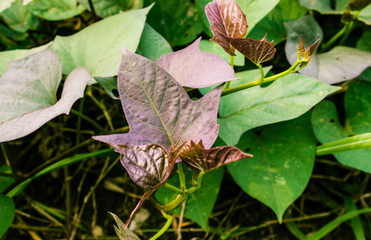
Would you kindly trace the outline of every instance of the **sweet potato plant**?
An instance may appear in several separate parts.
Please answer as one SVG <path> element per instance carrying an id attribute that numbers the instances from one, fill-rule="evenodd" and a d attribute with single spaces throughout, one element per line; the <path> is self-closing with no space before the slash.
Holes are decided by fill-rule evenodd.
<path id="1" fill-rule="evenodd" d="M 167 1 L 151 0 L 3 0 L 0 4 L 0 132 L 0 238 L 5 239 L 81 239 L 254 239 L 369 239 L 371 234 L 369 175 L 371 171 L 371 34 L 371 0 L 330 1 L 312 0 L 171 0 Z"/>

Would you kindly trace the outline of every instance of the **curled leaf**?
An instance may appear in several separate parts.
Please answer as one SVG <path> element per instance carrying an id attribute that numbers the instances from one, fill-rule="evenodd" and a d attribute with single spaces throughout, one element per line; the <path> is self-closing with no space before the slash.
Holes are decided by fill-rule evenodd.
<path id="1" fill-rule="evenodd" d="M 297 51 L 298 56 L 301 61 L 302 59 L 307 61 L 306 63 L 302 63 L 299 67 L 303 66 L 304 64 L 306 65 L 312 57 L 313 53 L 314 53 L 317 46 L 320 38 L 318 34 L 318 40 L 311 45 L 310 44 L 307 50 L 305 50 L 303 39 L 301 35 Z"/>
<path id="2" fill-rule="evenodd" d="M 115 149 L 121 154 L 121 162 L 127 171 L 129 175 L 136 184 L 144 188 L 151 188 L 162 182 L 165 178 L 169 170 L 169 155 L 163 147 L 153 144 L 148 145 L 137 146 L 119 145 L 114 145 Z"/>
<path id="3" fill-rule="evenodd" d="M 263 39 L 259 41 L 260 40 L 255 40 L 247 38 L 232 38 L 225 36 L 225 37 L 232 46 L 239 51 L 247 58 L 255 64 L 257 65 L 261 63 L 261 62 L 265 62 L 270 60 L 274 57 L 276 50 L 274 47 L 273 40 L 272 42 L 268 42 L 265 35 Z"/>
<path id="4" fill-rule="evenodd" d="M 201 172 L 201 171 L 205 173 L 210 171 L 223 165 L 245 158 L 252 157 L 252 155 L 244 153 L 237 148 L 232 146 L 228 146 L 218 147 L 210 149 L 205 149 L 201 141 L 196 145 L 192 140 L 189 145 L 184 146 L 183 151 L 178 155 L 187 168 L 197 173 Z"/>
<path id="5" fill-rule="evenodd" d="M 232 56 L 234 56 L 234 49 L 225 38 L 224 36 L 235 38 L 240 38 L 244 37 L 247 31 L 248 27 L 246 20 L 246 15 L 242 11 L 239 5 L 233 0 L 215 0 L 212 2 L 207 4 L 205 8 L 205 12 L 211 26 L 210 27 L 214 35 L 211 40 L 219 44 L 226 52 Z"/>
<path id="6" fill-rule="evenodd" d="M 115 225 L 114 228 L 116 233 L 120 240 L 140 240 L 140 238 L 135 234 L 128 228 L 127 228 L 118 216 L 113 213 L 110 213 L 114 219 L 117 225 L 117 228 Z"/>

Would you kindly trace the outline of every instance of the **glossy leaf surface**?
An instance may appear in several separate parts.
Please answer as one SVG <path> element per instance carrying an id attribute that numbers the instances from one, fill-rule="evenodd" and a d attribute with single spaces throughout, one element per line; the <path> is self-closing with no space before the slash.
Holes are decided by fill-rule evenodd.
<path id="1" fill-rule="evenodd" d="M 123 48 L 122 51 L 122 60 L 118 77 L 118 84 L 119 92 L 126 118 L 130 126 L 131 131 L 127 134 L 116 134 L 112 135 L 95 137 L 95 139 L 111 144 L 131 145 L 145 142 L 161 145 L 165 147 L 178 146 L 188 141 L 192 140 L 197 141 L 202 140 L 206 148 L 210 147 L 216 139 L 218 132 L 218 126 L 216 122 L 216 117 L 222 86 L 216 89 L 197 101 L 191 100 L 183 88 L 175 80 L 171 75 L 151 61 L 136 54 L 134 54 Z"/>
<path id="2" fill-rule="evenodd" d="M 115 150 L 120 153 L 121 158 L 121 162 L 127 171 L 129 175 L 136 184 L 144 188 L 151 188 L 162 182 L 165 178 L 167 174 L 170 169 L 169 164 L 169 156 L 165 149 L 158 145 L 152 144 L 150 145 L 135 146 L 121 145 L 114 145 Z"/>
<path id="3" fill-rule="evenodd" d="M 194 88 L 200 88 L 222 83 L 228 81 L 235 80 L 233 68 L 223 59 L 211 53 L 204 53 L 199 50 L 199 44 L 201 40 L 200 38 L 184 49 L 161 57 L 156 63 L 159 66 L 169 73 L 182 86 Z"/>
<path id="4" fill-rule="evenodd" d="M 4 195 L 1 195 L 0 193 L 0 217 L 1 215 L 0 224 L 0 238 L 3 236 L 6 231 L 10 226 L 13 221 L 15 214 L 15 207 L 12 199 Z"/>
<path id="5" fill-rule="evenodd" d="M 128 228 L 125 225 L 118 216 L 113 213 L 110 213 L 114 219 L 117 225 L 118 226 L 114 226 L 115 231 L 120 240 L 140 240 L 140 238 Z"/>
<path id="6" fill-rule="evenodd" d="M 24 136 L 34 131 L 53 118 L 61 114 L 68 114 L 74 102 L 83 96 L 84 90 L 87 83 L 90 79 L 90 75 L 85 68 L 76 68 L 66 79 L 60 101 L 57 100 L 56 93 L 58 87 L 61 80 L 61 72 L 62 66 L 59 58 L 57 54 L 49 50 L 43 51 L 21 59 L 10 62 L 9 67 L 0 79 L 0 104 L 2 107 L 0 111 L 0 142 L 10 141 Z"/>
<path id="7" fill-rule="evenodd" d="M 146 8 L 139 10 L 135 10 L 116 15 L 105 19 L 95 23 L 75 34 L 67 37 L 57 36 L 50 49 L 59 54 L 63 64 L 63 74 L 68 74 L 76 67 L 81 66 L 87 68 L 91 76 L 108 77 L 117 75 L 120 62 L 120 49 L 124 46 L 130 50 L 135 51 L 138 45 L 147 14 L 150 8 Z"/>
<path id="8" fill-rule="evenodd" d="M 146 23 L 144 27 L 138 47 L 137 52 L 138 53 L 143 56 L 153 61 L 157 61 L 161 56 L 172 53 L 173 51 L 170 45 L 163 36 L 162 36 L 148 24 Z"/>
<path id="9" fill-rule="evenodd" d="M 247 38 L 232 38 L 226 37 L 227 40 L 230 44 L 232 46 L 240 52 L 247 58 L 255 64 L 257 65 L 263 62 L 269 61 L 270 60 L 274 57 L 276 50 L 274 47 L 273 41 L 269 43 L 266 39 L 266 35 L 262 40 L 255 40 Z"/>
<path id="10" fill-rule="evenodd" d="M 229 55 L 234 55 L 234 50 L 227 41 L 224 36 L 235 38 L 243 38 L 246 34 L 248 27 L 246 20 L 246 15 L 242 11 L 240 7 L 235 0 L 215 0 L 214 1 L 206 5 L 205 10 L 206 15 L 209 21 L 211 30 L 212 30 L 214 37 L 210 40 L 218 43 Z"/>
<path id="11" fill-rule="evenodd" d="M 371 130 L 369 123 L 370 116 L 369 109 L 371 109 L 369 91 L 371 91 L 371 84 L 367 82 L 357 82 L 350 87 L 345 97 L 346 128 L 341 125 L 336 107 L 331 101 L 325 101 L 317 106 L 316 107 L 313 112 L 312 117 L 313 130 L 318 140 L 323 144 L 340 140 L 355 134 L 369 133 Z M 333 154 L 337 160 L 343 164 L 370 173 L 371 171 L 371 165 L 369 159 L 371 159 L 371 148 L 362 149 Z"/>
<path id="12" fill-rule="evenodd" d="M 35 15 L 50 21 L 56 21 L 66 19 L 73 17 L 82 13 L 86 9 L 82 5 L 78 5 L 76 0 L 40 0 L 36 1 L 32 1 L 24 7 Z"/>
<path id="13" fill-rule="evenodd" d="M 99 16 L 103 18 L 106 18 L 112 15 L 118 14 L 121 11 L 127 11 L 135 9 L 139 9 L 143 7 L 143 0 L 92 0 L 92 3 L 94 7 L 95 13 Z M 89 0 L 78 0 L 86 9 L 90 11 Z"/>
<path id="14" fill-rule="evenodd" d="M 186 206 L 184 212 L 184 217 L 192 220 L 202 227 L 206 231 L 208 224 L 208 220 L 213 209 L 215 203 L 217 199 L 221 183 L 223 178 L 224 172 L 224 168 L 222 167 L 208 173 L 203 176 L 201 188 L 190 195 L 186 201 Z M 177 193 L 167 188 L 160 188 L 155 194 L 156 198 L 162 203 L 165 204 L 169 203 L 177 197 Z M 179 179 L 178 175 L 174 175 L 174 176 L 168 179 L 167 184 L 168 183 L 174 186 L 179 186 Z M 186 177 L 186 182 L 192 179 L 192 172 L 186 169 L 185 173 Z M 174 212 L 180 216 L 182 206 L 179 206 Z"/>
<path id="15" fill-rule="evenodd" d="M 236 146 L 241 149 L 246 150 L 253 154 L 253 158 L 235 162 L 227 165 L 229 171 L 236 182 L 245 192 L 268 206 L 275 212 L 280 223 L 285 210 L 292 203 L 302 194 L 310 178 L 314 164 L 316 140 L 312 132 L 310 122 L 310 116 L 307 114 L 297 119 L 272 125 L 265 127 L 259 136 L 251 131 L 247 132 L 242 136 L 240 141 Z"/>
<path id="16" fill-rule="evenodd" d="M 189 0 L 145 0 L 143 5 L 147 6 L 155 2 L 156 3 L 151 10 L 148 15 L 147 23 L 150 25 L 166 39 L 170 44 L 173 47 L 187 44 L 193 41 L 197 38 L 197 35 L 201 33 L 203 29 L 201 22 L 199 20 L 199 16 L 196 9 L 194 4 Z"/>
<path id="17" fill-rule="evenodd" d="M 306 112 L 329 94 L 339 89 L 338 87 L 333 87 L 311 78 L 297 74 L 291 74 L 273 82 L 269 87 L 262 88 L 259 86 L 250 88 L 239 92 L 222 97 L 218 121 L 220 128 L 219 136 L 229 145 L 235 145 L 243 133 L 248 130 L 256 127 L 287 120 L 295 118 Z"/>
<path id="18" fill-rule="evenodd" d="M 205 149 L 201 141 L 196 145 L 192 140 L 189 145 L 185 145 L 179 156 L 183 163 L 191 170 L 195 172 L 204 172 L 206 173 L 214 169 L 235 161 L 246 158 L 252 157 L 252 155 L 244 153 L 237 148 L 232 146 L 225 146 L 208 149 Z"/>

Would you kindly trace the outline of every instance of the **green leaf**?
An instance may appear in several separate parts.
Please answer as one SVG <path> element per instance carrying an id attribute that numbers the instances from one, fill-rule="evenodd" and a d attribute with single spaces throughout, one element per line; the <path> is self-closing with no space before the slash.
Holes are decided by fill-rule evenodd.
<path id="1" fill-rule="evenodd" d="M 247 34 L 253 30 L 257 23 L 267 15 L 279 2 L 279 0 L 236 0 L 236 1 L 240 6 L 242 10 L 246 15 L 247 23 L 249 26 L 248 31 L 247 29 Z"/>
<path id="2" fill-rule="evenodd" d="M 139 240 L 141 239 L 128 228 L 125 225 L 118 216 L 113 213 L 110 213 L 114 219 L 117 225 L 117 228 L 115 225 L 114 228 L 116 233 L 120 240 Z"/>
<path id="3" fill-rule="evenodd" d="M 252 30 L 249 34 L 249 38 L 256 39 L 261 39 L 266 33 L 268 41 L 274 40 L 275 46 L 286 39 L 286 30 L 284 26 L 284 22 L 292 21 L 297 19 L 303 16 L 307 13 L 307 9 L 303 8 L 299 3 L 298 0 L 281 0 L 277 6 L 267 15 L 260 21 L 258 23 Z M 287 10 L 290 9 L 290 11 Z"/>
<path id="4" fill-rule="evenodd" d="M 245 192 L 268 206 L 276 213 L 279 222 L 281 222 L 285 209 L 299 197 L 304 190 L 310 178 L 312 170 L 314 165 L 316 140 L 312 132 L 310 124 L 310 116 L 307 114 L 294 120 L 272 125 L 266 127 L 259 136 L 251 131 L 247 132 L 242 136 L 240 141 L 236 146 L 242 150 L 250 152 L 255 157 L 238 161 L 227 165 L 229 171 L 236 182 Z"/>
<path id="5" fill-rule="evenodd" d="M 188 218 L 192 220 L 198 224 L 205 230 L 207 229 L 207 222 L 216 201 L 219 191 L 224 172 L 224 168 L 222 167 L 205 174 L 202 180 L 201 188 L 196 191 L 187 198 L 185 208 L 184 217 Z M 155 195 L 158 200 L 163 204 L 169 203 L 179 194 L 167 188 L 160 188 Z M 179 177 L 176 173 L 174 176 L 168 179 L 167 183 L 168 183 L 174 186 L 180 186 Z M 188 170 L 185 171 L 187 180 L 192 180 L 192 172 Z M 182 207 L 180 206 L 175 211 L 179 216 Z"/>
<path id="6" fill-rule="evenodd" d="M 229 63 L 231 62 L 231 56 L 222 49 L 217 43 L 207 40 L 201 40 L 199 47 L 199 49 L 203 52 L 211 53 L 216 55 L 222 58 Z M 235 52 L 236 56 L 234 56 L 234 65 L 237 66 L 244 66 L 245 64 L 245 57 L 239 52 L 237 51 Z"/>
<path id="7" fill-rule="evenodd" d="M 117 88 L 117 76 L 113 76 L 115 77 L 96 77 L 94 78 L 105 90 L 113 99 L 118 100 L 120 99 L 118 95 Z M 114 91 L 115 89 L 115 93 Z"/>
<path id="8" fill-rule="evenodd" d="M 201 20 L 204 30 L 209 37 L 212 37 L 213 35 L 213 34 L 210 28 L 210 24 L 205 13 L 205 6 L 213 0 L 195 0 L 195 3 L 197 11 L 201 19 Z"/>
<path id="9" fill-rule="evenodd" d="M 199 20 L 200 18 L 194 5 L 190 0 L 145 0 L 145 6 L 155 2 L 156 3 L 151 10 L 148 15 L 147 23 L 152 26 L 155 30 L 165 37 L 172 47 L 182 45 L 188 44 L 196 39 L 197 35 L 201 33 L 203 29 L 202 25 Z"/>
<path id="10" fill-rule="evenodd" d="M 13 221 L 15 213 L 15 207 L 12 199 L 6 196 L 0 194 L 0 217 L 1 215 L 0 222 L 0 239 L 6 231 L 10 226 Z"/>
<path id="11" fill-rule="evenodd" d="M 3 11 L 2 16 L 2 17 L 9 27 L 16 31 L 21 32 L 25 32 L 30 28 L 33 23 L 33 21 L 38 21 L 37 17 L 36 17 L 29 12 L 23 5 L 21 0 L 15 0 L 17 1 L 13 2 L 9 8 Z"/>
<path id="12" fill-rule="evenodd" d="M 361 134 L 350 137 L 344 138 L 334 142 L 329 142 L 317 147 L 317 149 L 316 153 L 318 156 L 323 155 L 331 154 L 341 152 L 356 150 L 360 149 L 369 148 L 371 147 L 371 133 L 363 133 L 365 134 Z"/>
<path id="13" fill-rule="evenodd" d="M 15 180 L 15 179 L 10 177 L 0 176 L 0 194 L 12 184 Z M 2 173 L 6 173 L 11 174 L 12 172 L 11 168 L 9 166 L 5 165 L 4 165 L 0 167 L 0 172 Z"/>
<path id="14" fill-rule="evenodd" d="M 272 84 L 264 88 L 257 86 L 222 97 L 219 109 L 219 115 L 218 122 L 220 126 L 219 136 L 229 145 L 235 145 L 238 141 L 241 135 L 248 130 L 260 126 L 296 118 L 306 112 L 329 94 L 339 89 L 338 87 L 333 87 L 311 78 L 297 74 L 291 74 L 273 82 Z"/>
<path id="15" fill-rule="evenodd" d="M 355 216 L 355 217 L 351 219 L 351 226 L 354 233 L 355 237 L 356 240 L 366 240 L 364 230 L 362 226 L 362 221 L 360 217 L 359 216 Z M 351 213 L 352 212 L 357 211 L 357 207 L 355 203 L 351 197 L 346 195 L 342 195 L 342 197 L 346 206 L 347 210 L 347 213 Z"/>
<path id="16" fill-rule="evenodd" d="M 368 25 L 371 25 L 371 4 L 369 5 L 365 8 L 361 10 L 357 17 L 358 17 L 358 19 L 364 22 Z"/>
<path id="17" fill-rule="evenodd" d="M 60 56 L 63 64 L 63 74 L 68 74 L 74 69 L 79 66 L 85 67 L 92 76 L 109 77 L 117 75 L 121 57 L 120 50 L 123 46 L 134 52 L 138 46 L 143 27 L 146 19 L 146 15 L 151 7 L 143 9 L 131 11 L 112 16 L 96 23 L 71 36 L 65 37 L 57 36 L 50 48 Z"/>
<path id="18" fill-rule="evenodd" d="M 344 12 L 345 8 L 349 1 L 345 0 L 335 0 L 334 3 L 335 4 L 334 8 L 330 5 L 332 5 L 332 0 L 310 0 L 312 1 L 304 0 L 299 0 L 300 4 L 304 7 L 308 9 L 315 10 L 321 13 L 322 14 L 341 14 Z"/>
<path id="19" fill-rule="evenodd" d="M 346 129 L 340 124 L 339 119 L 335 105 L 329 101 L 325 101 L 320 104 L 313 110 L 312 117 L 312 123 L 314 132 L 318 140 L 323 144 L 340 140 L 352 135 L 371 132 L 369 121 L 370 97 L 368 93 L 371 91 L 371 83 L 361 81 L 354 84 L 349 88 L 345 97 Z M 365 172 L 371 172 L 371 164 L 369 160 L 371 157 L 371 147 L 357 150 L 340 153 L 335 153 L 334 155 L 338 161 L 345 165 L 358 169 Z"/>
<path id="20" fill-rule="evenodd" d="M 8 51 L 0 52 L 0 63 L 1 61 L 0 68 L 0 76 L 3 74 L 8 67 L 8 63 L 11 61 L 27 56 L 31 54 L 39 52 L 47 48 L 53 42 L 48 43 L 48 44 L 37 47 L 30 49 L 25 50 L 25 49 L 14 50 Z"/>
<path id="21" fill-rule="evenodd" d="M 155 62 L 156 61 L 162 56 L 173 52 L 173 51 L 170 45 L 163 36 L 162 36 L 148 24 L 146 23 L 144 27 L 140 41 L 138 46 L 137 53 Z"/>
<path id="22" fill-rule="evenodd" d="M 94 9 L 97 15 L 103 18 L 106 18 L 112 15 L 118 14 L 121 11 L 127 11 L 135 9 L 139 9 L 143 7 L 143 0 L 94 0 L 92 1 L 94 8 Z M 89 1 L 87 0 L 78 0 L 87 10 L 91 11 L 90 8 Z"/>
<path id="23" fill-rule="evenodd" d="M 35 15 L 50 21 L 56 21 L 66 19 L 73 17 L 82 13 L 86 9 L 81 5 L 77 5 L 77 0 L 37 0 L 39 1 L 34 1 L 26 5 L 25 8 L 31 12 Z"/>
<path id="24" fill-rule="evenodd" d="M 10 141 L 24 136 L 36 130 L 44 124 L 55 117 L 62 114 L 68 114 L 74 102 L 78 99 L 82 97 L 87 83 L 91 78 L 86 69 L 82 68 L 76 68 L 67 78 L 64 83 L 63 91 L 61 95 L 61 99 L 58 102 L 56 94 L 61 78 L 61 62 L 57 54 L 50 50 L 43 50 L 43 51 L 26 57 L 21 59 L 10 62 L 9 67 L 0 79 L 0 104 L 2 107 L 0 111 L 0 142 Z"/>
<path id="25" fill-rule="evenodd" d="M 358 49 L 366 51 L 371 52 L 371 29 L 367 29 L 369 30 L 364 31 L 362 35 L 359 39 L 356 46 L 357 48 Z M 371 81 L 371 67 L 368 67 L 360 76 L 359 74 L 358 79 L 364 80 Z"/>

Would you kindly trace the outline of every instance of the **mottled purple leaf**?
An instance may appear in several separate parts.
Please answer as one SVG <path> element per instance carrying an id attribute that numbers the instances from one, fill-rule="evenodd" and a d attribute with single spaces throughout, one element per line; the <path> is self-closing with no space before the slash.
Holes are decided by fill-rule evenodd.
<path id="1" fill-rule="evenodd" d="M 246 158 L 251 157 L 253 155 L 244 153 L 236 147 L 230 146 L 226 146 L 218 147 L 210 149 L 205 149 L 201 141 L 196 145 L 192 140 L 189 145 L 185 145 L 182 151 L 179 156 L 184 164 L 191 170 L 197 173 L 201 171 L 206 173 L 214 169 L 226 164 Z"/>
<path id="2" fill-rule="evenodd" d="M 162 56 L 156 63 L 159 66 L 169 73 L 181 85 L 186 87 L 197 88 L 207 87 L 210 86 L 228 81 L 235 80 L 233 68 L 224 60 L 218 56 L 210 53 L 204 53 L 199 50 L 199 46 L 201 38 L 198 38 L 195 42 L 184 49 L 179 51 Z"/>
<path id="3" fill-rule="evenodd" d="M 169 169 L 169 156 L 166 150 L 162 147 L 154 144 L 137 146 L 119 145 L 114 145 L 114 148 L 120 153 L 121 157 L 121 163 L 125 168 L 129 175 L 136 184 L 144 188 L 151 188 L 162 182 L 165 178 Z"/>
<path id="4" fill-rule="evenodd" d="M 246 22 L 246 15 L 242 11 L 239 5 L 233 0 L 214 0 L 214 1 L 206 5 L 205 10 L 206 15 L 210 23 L 210 27 L 214 35 L 214 36 L 211 40 L 218 43 L 225 51 L 231 55 L 234 55 L 234 48 L 229 45 L 228 41 L 223 37 L 226 36 L 236 38 L 240 38 L 244 37 L 247 31 L 248 26 Z"/>
<path id="5" fill-rule="evenodd" d="M 87 70 L 81 67 L 77 68 L 70 73 L 65 81 L 61 98 L 58 102 L 56 95 L 57 89 L 61 80 L 62 67 L 60 59 L 57 54 L 50 50 L 44 50 L 40 52 L 33 54 L 21 59 L 10 62 L 8 68 L 0 79 L 0 142 L 10 141 L 25 136 L 34 131 L 50 120 L 59 115 L 64 114 L 68 114 L 74 102 L 83 96 L 85 87 L 87 83 L 91 78 Z"/>
<path id="6" fill-rule="evenodd" d="M 255 64 L 260 64 L 261 62 L 265 62 L 270 60 L 274 57 L 276 50 L 274 47 L 273 40 L 272 42 L 268 42 L 265 35 L 262 40 L 255 40 L 247 38 L 232 38 L 225 36 L 225 37 L 230 44 L 247 58 Z"/>
<path id="7" fill-rule="evenodd" d="M 116 233 L 120 240 L 140 240 L 140 238 L 135 234 L 128 228 L 127 228 L 118 216 L 113 213 L 110 213 L 114 219 L 117 225 L 117 228 L 115 225 L 114 228 Z"/>
<path id="8" fill-rule="evenodd" d="M 198 141 L 203 140 L 205 147 L 207 148 L 211 147 L 217 136 L 219 127 L 216 120 L 221 91 L 223 86 L 218 87 L 197 101 L 191 100 L 181 85 L 168 73 L 153 62 L 136 54 L 134 54 L 123 48 L 122 51 L 122 60 L 118 76 L 118 84 L 119 92 L 125 114 L 131 130 L 128 134 L 112 135 L 95 137 L 95 139 L 111 144 L 111 141 L 116 144 L 128 145 L 136 145 L 140 142 L 150 141 L 151 143 L 161 145 L 166 148 L 173 146 L 178 146 L 191 140 Z M 130 143 L 134 135 L 136 140 L 131 144 Z"/>

